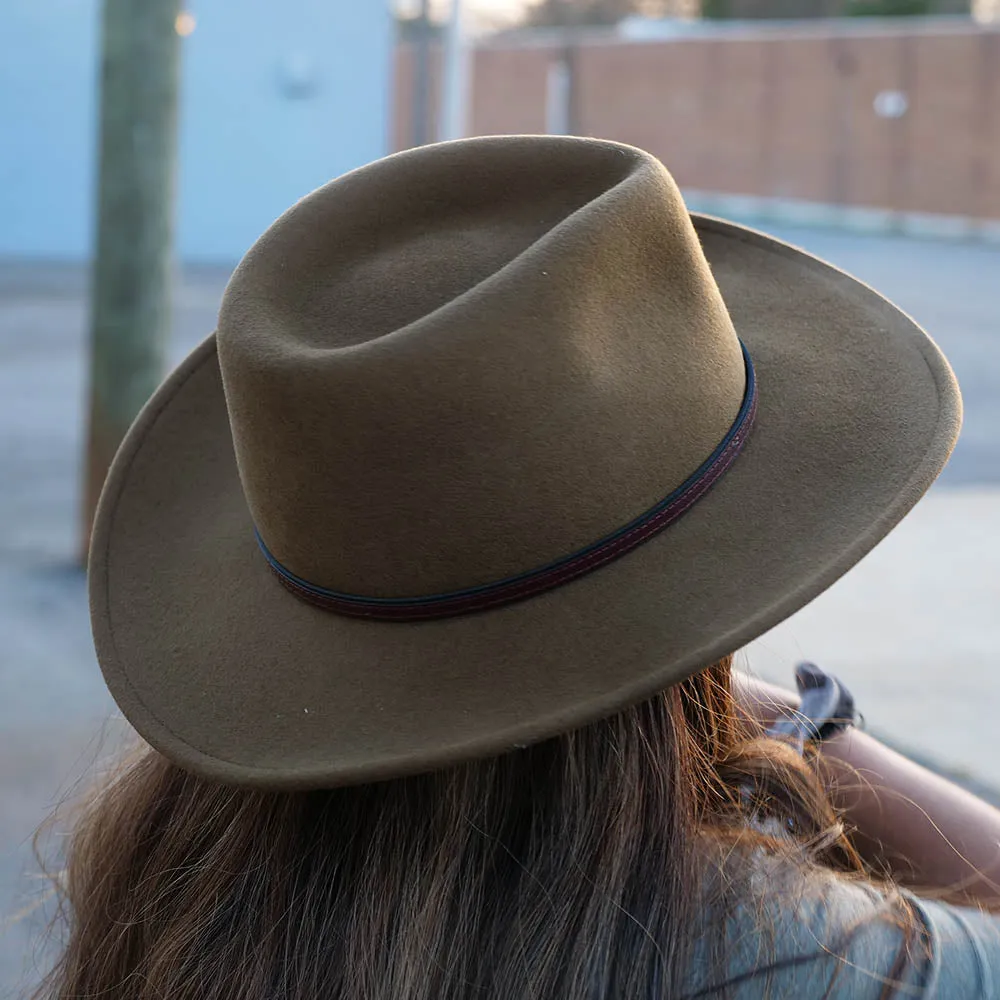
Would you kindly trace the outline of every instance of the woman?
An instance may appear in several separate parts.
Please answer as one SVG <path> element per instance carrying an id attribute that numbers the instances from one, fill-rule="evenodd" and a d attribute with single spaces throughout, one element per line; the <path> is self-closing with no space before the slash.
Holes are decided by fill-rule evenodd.
<path id="1" fill-rule="evenodd" d="M 905 315 L 865 286 L 798 250 L 721 221 L 689 216 L 669 175 L 651 155 L 612 142 L 508 136 L 425 147 L 364 167 L 307 197 L 273 225 L 244 259 L 227 289 L 216 334 L 184 361 L 137 419 L 110 472 L 92 537 L 90 584 L 95 643 L 105 677 L 122 710 L 147 743 L 87 805 L 68 849 L 68 946 L 40 997 L 414 1000 L 759 997 L 1000 996 L 1000 926 L 990 916 L 1000 815 L 833 718 L 800 755 L 763 731 L 795 698 L 734 677 L 731 653 L 818 595 L 876 544 L 926 490 L 948 457 L 961 422 L 957 385 L 939 350 Z"/>

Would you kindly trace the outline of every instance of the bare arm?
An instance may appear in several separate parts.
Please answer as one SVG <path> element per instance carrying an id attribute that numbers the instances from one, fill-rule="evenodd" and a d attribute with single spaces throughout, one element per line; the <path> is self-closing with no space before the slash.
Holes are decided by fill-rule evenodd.
<path id="1" fill-rule="evenodd" d="M 1000 811 L 956 785 L 899 754 L 864 732 L 849 729 L 824 742 L 819 757 L 819 770 L 829 788 L 832 802 L 856 830 L 855 843 L 867 861 L 890 872 L 900 883 L 954 903 L 1000 908 Z M 739 701 L 766 726 L 778 711 L 798 706 L 798 694 L 740 675 L 736 678 Z"/>

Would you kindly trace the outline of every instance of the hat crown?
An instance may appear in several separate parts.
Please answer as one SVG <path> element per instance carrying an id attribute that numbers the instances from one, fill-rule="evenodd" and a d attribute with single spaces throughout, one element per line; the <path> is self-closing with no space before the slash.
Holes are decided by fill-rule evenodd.
<path id="1" fill-rule="evenodd" d="M 702 463 L 729 428 L 741 404 L 746 379 L 740 345 L 677 188 L 658 160 L 636 149 L 601 141 L 548 136 L 466 140 L 409 151 L 355 171 L 312 193 L 278 220 L 249 252 L 227 287 L 219 319 L 218 349 L 240 477 L 253 519 L 270 552 L 295 575 L 329 589 L 378 598 L 436 594 L 500 580 L 563 557 L 614 531 L 674 490 Z"/>

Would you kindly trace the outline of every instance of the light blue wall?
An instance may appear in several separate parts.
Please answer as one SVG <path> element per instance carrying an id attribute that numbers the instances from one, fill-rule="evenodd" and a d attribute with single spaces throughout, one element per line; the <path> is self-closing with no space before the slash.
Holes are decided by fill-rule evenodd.
<path id="1" fill-rule="evenodd" d="M 334 176 L 387 152 L 392 26 L 387 3 L 377 0 L 190 0 L 197 27 L 184 42 L 177 248 L 183 259 L 231 261 L 239 257 L 270 222 L 299 197 Z M 88 255 L 91 246 L 99 0 L 4 0 L 4 29 L 0 39 L 0 255 L 80 259 Z"/>
<path id="2" fill-rule="evenodd" d="M 3 0 L 0 34 L 0 254 L 80 258 L 89 251 L 93 181 L 93 131 L 95 123 L 96 36 L 97 20 L 95 0 Z"/>
<path id="3" fill-rule="evenodd" d="M 387 147 L 392 24 L 385 0 L 191 0 L 198 27 L 187 40 L 181 146 L 179 244 L 186 257 L 226 258 L 240 256 L 273 219 L 304 194 L 340 173 L 385 154 Z M 303 81 L 313 90 L 298 96 L 286 92 L 286 83 Z"/>

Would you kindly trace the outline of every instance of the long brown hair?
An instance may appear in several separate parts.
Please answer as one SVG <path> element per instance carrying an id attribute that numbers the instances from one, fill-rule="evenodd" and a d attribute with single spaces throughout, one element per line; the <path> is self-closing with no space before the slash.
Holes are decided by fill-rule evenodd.
<path id="1" fill-rule="evenodd" d="M 185 773 L 150 749 L 142 749 L 84 805 L 69 845 L 64 882 L 67 944 L 36 1000 L 87 996 L 121 1000 L 642 1000 L 678 997 L 707 911 L 723 914 L 744 893 L 737 874 L 713 881 L 713 845 L 778 847 L 776 840 L 747 823 L 747 811 L 782 817 L 793 842 L 835 868 L 860 866 L 809 766 L 759 733 L 736 712 L 729 657 L 655 698 L 595 724 L 521 750 L 426 775 L 318 792 L 267 793 L 217 785 Z"/>

